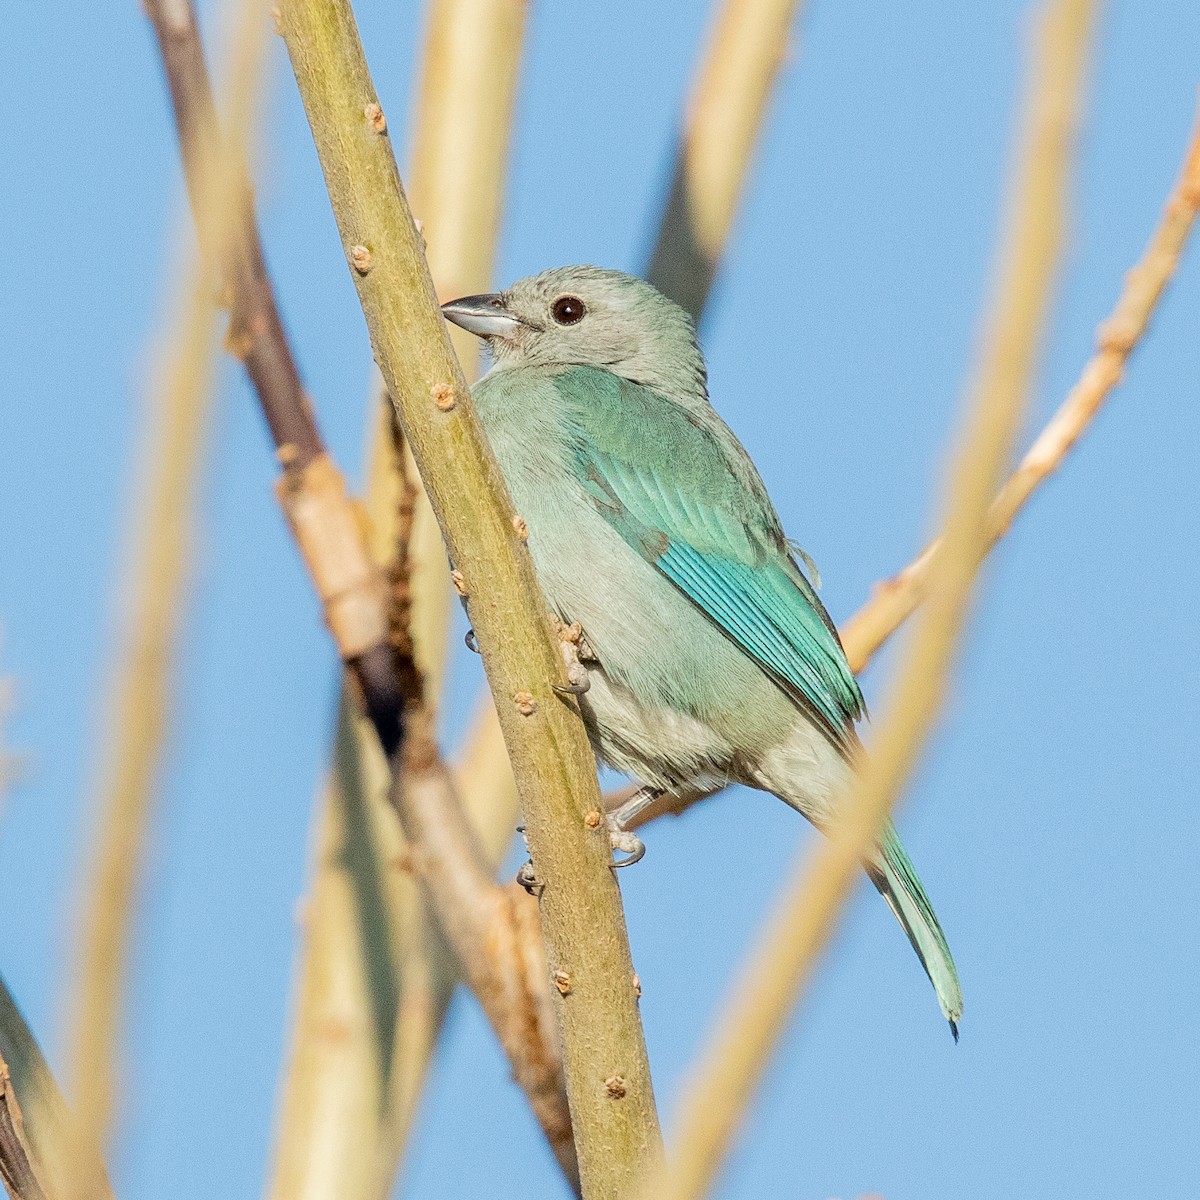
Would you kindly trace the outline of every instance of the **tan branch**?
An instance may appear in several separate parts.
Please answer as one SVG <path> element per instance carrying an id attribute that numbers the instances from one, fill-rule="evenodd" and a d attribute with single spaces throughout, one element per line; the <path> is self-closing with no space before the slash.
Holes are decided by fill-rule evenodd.
<path id="1" fill-rule="evenodd" d="M 240 5 L 231 72 L 229 140 L 197 196 L 210 233 L 202 265 L 193 269 L 157 391 L 162 406 L 143 466 L 132 558 L 125 582 L 126 617 L 104 744 L 108 753 L 95 806 L 98 816 L 81 917 L 78 976 L 70 1015 L 70 1044 L 75 1103 L 77 1153 L 67 1162 L 67 1200 L 82 1200 L 102 1194 L 93 1165 L 101 1156 L 114 1108 L 116 1053 L 139 867 L 170 700 L 170 670 L 182 612 L 192 530 L 194 504 L 213 370 L 213 303 L 220 259 L 233 233 L 233 212 L 256 101 L 266 35 L 261 8 L 248 0 Z"/>
<path id="2" fill-rule="evenodd" d="M 941 704 L 989 532 L 989 505 L 999 483 L 1026 404 L 1060 257 L 1072 146 L 1080 112 L 1086 61 L 1096 6 L 1091 0 L 1050 0 L 1043 10 L 1032 59 L 1012 201 L 1002 244 L 1002 262 L 965 433 L 950 475 L 944 552 L 938 558 L 925 608 L 896 676 L 875 745 L 832 835 L 798 871 L 693 1074 L 685 1098 L 672 1165 L 642 1191 L 647 1200 L 695 1200 L 710 1188 L 799 992 L 812 973 L 868 851 L 911 772 Z"/>
<path id="3" fill-rule="evenodd" d="M 587 1197 L 622 1195 L 658 1153 L 659 1135 L 626 935 L 604 822 L 585 820 L 600 809 L 592 756 L 575 709 L 552 689 L 565 678 L 561 654 L 501 478 L 475 420 L 465 379 L 453 355 L 387 138 L 373 119 L 378 104 L 348 4 L 326 0 L 283 0 L 281 24 L 375 352 L 462 582 L 520 790 L 533 860 L 543 885 L 542 914 L 550 967 L 569 971 L 578 982 L 568 1003 L 556 1000 L 583 1191 Z M 620 1101 L 602 1080 L 622 1078 Z"/>
<path id="4" fill-rule="evenodd" d="M 217 262 L 231 311 L 225 347 L 241 361 L 254 388 L 284 470 L 277 493 L 315 584 L 339 653 L 355 675 L 363 704 L 389 753 L 400 737 L 402 694 L 394 675 L 386 634 L 386 600 L 382 577 L 372 562 L 358 515 L 348 498 L 341 473 L 326 453 L 285 332 L 265 263 L 242 156 L 231 162 L 228 203 L 224 209 L 206 211 L 203 200 L 212 166 L 222 156 L 222 138 L 192 0 L 144 0 L 154 27 L 172 101 L 189 195 L 200 240 Z M 220 247 L 215 246 L 215 221 L 228 225 L 228 235 Z"/>
<path id="5" fill-rule="evenodd" d="M 698 319 L 703 311 L 743 193 L 776 78 L 787 57 L 800 0 L 722 0 L 694 81 L 685 126 L 676 155 L 670 192 L 646 278 Z"/>
<path id="6" fill-rule="evenodd" d="M 1066 398 L 992 502 L 986 554 L 1006 533 L 1035 492 L 1059 467 L 1101 409 L 1113 389 L 1121 382 L 1129 357 L 1144 334 L 1159 301 L 1176 268 L 1200 207 L 1200 124 L 1190 142 L 1181 173 L 1139 262 L 1127 274 L 1124 289 L 1111 315 L 1098 327 L 1097 350 Z M 879 649 L 920 604 L 926 592 L 941 541 L 931 543 L 912 563 L 877 587 L 873 596 L 842 628 L 842 638 L 854 671 L 864 669 Z"/>

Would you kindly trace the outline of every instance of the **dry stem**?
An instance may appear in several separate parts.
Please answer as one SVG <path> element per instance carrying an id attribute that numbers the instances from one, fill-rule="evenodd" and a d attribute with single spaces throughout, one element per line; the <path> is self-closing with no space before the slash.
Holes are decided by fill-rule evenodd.
<path id="1" fill-rule="evenodd" d="M 212 163 L 219 161 L 222 140 L 192 0 L 146 0 L 145 6 L 156 33 L 172 99 L 189 195 L 201 242 L 218 263 L 232 309 L 225 346 L 243 362 L 258 397 L 284 470 L 277 494 L 321 597 L 328 624 L 342 657 L 355 675 L 364 705 L 388 753 L 401 737 L 402 700 L 386 641 L 386 600 L 382 578 L 372 563 L 356 512 L 347 498 L 343 476 L 326 454 L 286 336 L 266 268 L 241 155 L 231 161 L 228 203 L 218 217 L 231 226 L 225 242 L 218 250 L 213 236 L 217 210 L 207 211 L 201 202 Z"/>
<path id="2" fill-rule="evenodd" d="M 878 738 L 833 835 L 798 872 L 722 1018 L 710 1050 L 702 1054 L 685 1097 L 672 1166 L 640 1193 L 649 1200 L 697 1200 L 711 1185 L 799 991 L 811 973 L 869 849 L 912 770 L 941 703 L 956 646 L 967 615 L 972 587 L 989 536 L 988 511 L 1017 431 L 1031 383 L 1061 249 L 1072 139 L 1078 122 L 1089 39 L 1095 15 L 1094 0 L 1051 0 L 1044 9 L 1035 46 L 1022 125 L 1021 146 L 998 284 L 965 434 L 950 475 L 944 552 L 937 559 L 926 606 L 893 685 Z"/>
<path id="3" fill-rule="evenodd" d="M 1127 274 L 1124 288 L 1111 315 L 1097 328 L 1097 350 L 1064 401 L 992 502 L 986 553 L 1008 532 L 1012 523 L 1037 489 L 1059 468 L 1124 375 L 1129 357 L 1145 332 L 1159 300 L 1174 273 L 1200 207 L 1200 123 L 1193 134 L 1179 178 L 1139 262 Z M 941 544 L 940 539 L 930 544 L 910 565 L 877 586 L 874 595 L 842 628 L 842 637 L 851 666 L 856 672 L 864 669 L 883 644 L 916 609 L 924 597 Z"/>
<path id="4" fill-rule="evenodd" d="M 693 85 L 685 127 L 677 152 L 670 192 L 646 278 L 698 319 L 703 310 L 743 192 L 776 77 L 789 52 L 789 41 L 800 0 L 723 0 Z"/>
<path id="5" fill-rule="evenodd" d="M 198 202 L 211 234 L 201 266 L 191 271 L 184 305 L 173 333 L 161 385 L 161 425 L 147 449 L 134 553 L 126 583 L 127 618 L 105 745 L 109 754 L 96 805 L 99 821 L 81 921 L 80 962 L 76 994 L 72 997 L 70 1039 L 76 1111 L 76 1152 L 67 1160 L 67 1200 L 81 1200 L 103 1194 L 94 1169 L 110 1127 L 114 1102 L 115 1048 L 119 1042 L 120 1013 L 139 865 L 170 699 L 170 668 L 182 610 L 191 536 L 193 499 L 198 477 L 213 366 L 212 301 L 223 248 L 232 237 L 234 200 L 242 177 L 240 167 L 251 127 L 266 36 L 260 6 L 248 0 L 240 5 L 233 59 L 229 142 L 199 191 Z"/>
<path id="6" fill-rule="evenodd" d="M 507 492 L 473 415 L 467 384 L 452 354 L 388 141 L 365 115 L 377 104 L 351 11 L 345 2 L 284 0 L 280 19 L 348 257 L 358 245 L 370 250 L 371 269 L 353 271 L 376 355 L 459 572 L 519 784 L 534 863 L 543 883 L 542 914 L 551 968 L 568 970 L 579 982 L 569 1002 L 556 1001 L 584 1195 L 621 1196 L 658 1153 L 659 1136 L 623 918 L 605 829 L 590 829 L 583 818 L 600 807 L 591 752 L 576 713 L 551 687 L 564 679 L 562 661 L 526 547 L 513 528 Z M 615 1074 L 627 1079 L 626 1092 L 618 1104 L 599 1082 Z M 402 789 L 409 804 L 422 788 Z"/>

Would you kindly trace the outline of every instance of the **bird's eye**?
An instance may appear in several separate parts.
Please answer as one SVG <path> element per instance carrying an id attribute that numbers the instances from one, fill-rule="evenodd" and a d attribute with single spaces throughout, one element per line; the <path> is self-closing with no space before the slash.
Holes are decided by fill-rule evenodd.
<path id="1" fill-rule="evenodd" d="M 559 325 L 569 326 L 578 323 L 586 313 L 586 308 L 582 300 L 575 296 L 565 295 L 556 299 L 551 307 L 551 313 L 554 319 Z"/>

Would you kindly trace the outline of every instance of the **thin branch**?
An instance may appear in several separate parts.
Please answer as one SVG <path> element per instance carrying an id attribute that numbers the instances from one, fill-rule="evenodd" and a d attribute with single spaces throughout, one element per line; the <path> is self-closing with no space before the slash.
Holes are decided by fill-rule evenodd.
<path id="1" fill-rule="evenodd" d="M 696 1200 L 710 1188 L 799 992 L 811 974 L 882 824 L 912 771 L 941 704 L 989 532 L 988 514 L 1027 402 L 1060 258 L 1072 147 L 1081 109 L 1085 69 L 1096 7 L 1092 0 L 1050 0 L 1043 11 L 1032 56 L 1013 197 L 1002 245 L 1003 258 L 964 436 L 950 475 L 944 553 L 938 557 L 927 604 L 898 671 L 875 746 L 830 837 L 796 875 L 698 1065 L 685 1098 L 671 1169 L 652 1179 L 640 1195 L 657 1200 Z"/>
<path id="2" fill-rule="evenodd" d="M 1013 521 L 1038 489 L 1059 467 L 1099 412 L 1112 390 L 1121 382 L 1130 355 L 1146 331 L 1156 307 L 1177 266 L 1200 207 L 1200 123 L 1191 139 L 1180 175 L 1139 262 L 1127 274 L 1123 292 L 1110 316 L 1099 326 L 1096 339 L 1097 350 L 1064 401 L 992 502 L 985 554 L 1010 530 Z M 851 666 L 856 672 L 864 669 L 880 648 L 923 601 L 941 545 L 941 539 L 930 544 L 909 566 L 877 586 L 872 597 L 842 628 L 842 637 Z"/>
<path id="3" fill-rule="evenodd" d="M 777 75 L 787 57 L 800 0 L 723 0 L 694 82 L 684 130 L 677 149 L 670 191 L 648 270 L 648 280 L 699 319 L 704 308 L 740 202 Z"/>
<path id="4" fill-rule="evenodd" d="M 257 395 L 284 470 L 277 493 L 321 598 L 327 622 L 341 655 L 355 677 L 367 711 L 389 753 L 401 737 L 402 699 L 387 644 L 386 601 L 382 577 L 371 561 L 357 514 L 348 498 L 343 477 L 326 452 L 284 330 L 266 267 L 241 157 L 230 167 L 235 173 L 226 219 L 233 227 L 219 258 L 232 312 L 226 347 L 243 362 Z M 213 219 L 198 202 L 204 193 L 209 166 L 220 155 L 222 140 L 192 0 L 144 0 L 156 34 L 174 109 L 189 195 L 202 245 L 213 245 Z"/>
<path id="5" fill-rule="evenodd" d="M 388 141 L 371 119 L 378 105 L 350 8 L 343 0 L 283 0 L 280 21 L 375 351 L 462 583 L 518 781 L 533 860 L 543 886 L 542 913 L 550 968 L 572 975 L 571 1001 L 556 1000 L 583 1191 L 586 1197 L 624 1195 L 659 1153 L 659 1134 L 627 940 L 590 749 L 576 711 L 552 689 L 566 678 L 562 656 L 502 479 L 476 423 L 465 378 L 453 355 Z M 413 738 L 406 749 L 405 768 L 413 772 L 413 786 L 399 789 L 411 805 L 425 780 L 412 756 Z"/>

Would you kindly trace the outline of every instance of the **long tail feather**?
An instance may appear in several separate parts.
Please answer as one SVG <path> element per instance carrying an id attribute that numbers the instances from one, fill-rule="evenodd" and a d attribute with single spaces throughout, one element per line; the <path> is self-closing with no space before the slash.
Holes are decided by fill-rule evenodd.
<path id="1" fill-rule="evenodd" d="M 882 847 L 882 863 L 867 866 L 869 877 L 888 903 L 911 942 L 935 990 L 942 1011 L 950 1025 L 954 1038 L 958 1041 L 958 1026 L 963 1006 L 962 992 L 956 968 L 946 938 L 928 897 L 894 829 L 889 825 Z"/>

